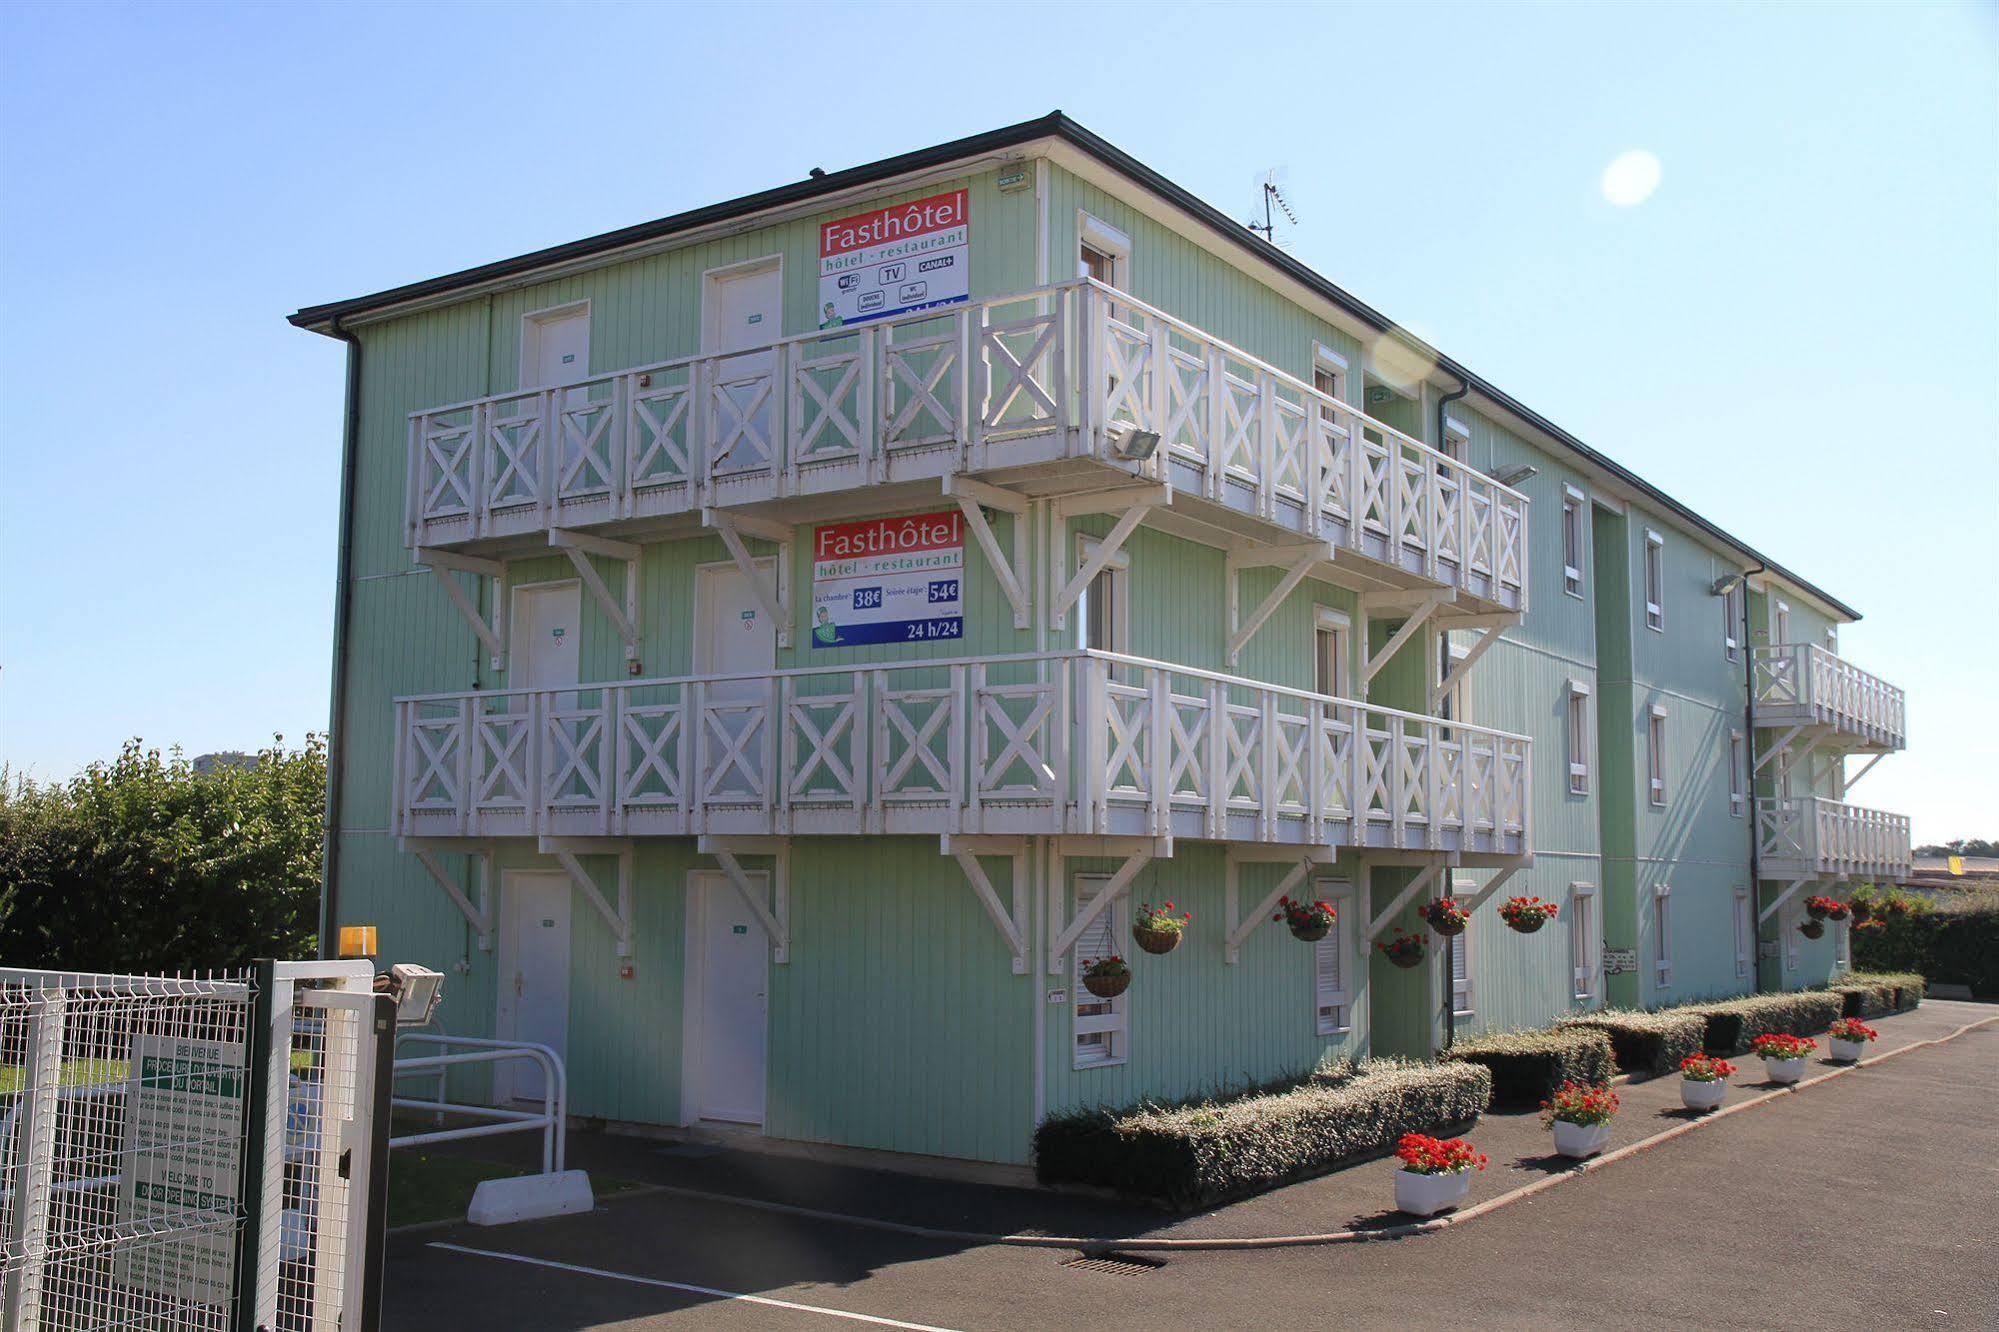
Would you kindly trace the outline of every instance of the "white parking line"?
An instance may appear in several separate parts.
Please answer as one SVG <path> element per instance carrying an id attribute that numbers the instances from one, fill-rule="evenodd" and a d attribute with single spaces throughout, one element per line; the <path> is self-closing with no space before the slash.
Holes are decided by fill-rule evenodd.
<path id="1" fill-rule="evenodd" d="M 689 1283 L 677 1282 L 498 1251 L 487 1250 L 438 1241 L 429 1243 L 426 1247 L 463 1254 L 497 1259 L 640 1285 L 676 1290 L 705 1296 L 826 1316 L 879 1326 L 925 1332 L 953 1332 L 952 1329 L 748 1294 L 733 1292 Z"/>

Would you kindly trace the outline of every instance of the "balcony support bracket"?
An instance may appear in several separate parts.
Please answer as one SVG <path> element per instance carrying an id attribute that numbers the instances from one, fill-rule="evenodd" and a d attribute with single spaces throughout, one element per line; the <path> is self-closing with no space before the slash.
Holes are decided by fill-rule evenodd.
<path id="1" fill-rule="evenodd" d="M 1470 669 L 1486 651 L 1499 641 L 1501 626 L 1497 624 L 1484 625 L 1478 636 L 1469 646 L 1464 655 L 1454 660 L 1449 671 L 1436 686 L 1434 698 L 1440 699 L 1450 693 L 1467 675 Z"/>
<path id="2" fill-rule="evenodd" d="M 772 944 L 774 961 L 781 964 L 789 961 L 789 882 L 790 850 L 788 837 L 702 836 L 697 843 L 700 853 L 713 856 L 756 917 Z M 741 865 L 739 857 L 745 855 L 769 855 L 773 861 L 767 906 L 748 872 Z"/>
<path id="3" fill-rule="evenodd" d="M 1334 857 L 1334 847 L 1312 847 L 1296 861 L 1264 899 L 1245 916 L 1239 917 L 1239 868 L 1247 860 L 1266 860 L 1273 857 L 1240 854 L 1237 847 L 1231 846 L 1225 864 L 1226 915 L 1228 932 L 1225 942 L 1225 963 L 1234 965 L 1239 959 L 1240 949 L 1249 936 L 1265 922 L 1277 908 L 1281 899 L 1290 895 L 1315 868 L 1331 863 Z M 1285 848 L 1284 860 L 1291 860 L 1298 853 Z M 1239 850 L 1246 852 L 1253 850 L 1246 847 Z M 1275 852 L 1281 848 L 1267 848 Z"/>
<path id="4" fill-rule="evenodd" d="M 1758 918 L 1759 924 L 1766 922 L 1780 911 L 1786 902 L 1814 880 L 1809 878 L 1794 879 L 1785 887 L 1767 907 L 1761 910 Z"/>
<path id="5" fill-rule="evenodd" d="M 942 478 L 943 493 L 957 503 L 1013 609 L 1015 629 L 1029 628 L 1031 620 L 1027 577 L 1028 565 L 1029 524 L 1026 517 L 1028 500 L 1022 495 L 961 475 L 948 474 Z M 1012 514 L 1012 555 L 1004 553 L 984 511 L 987 507 Z"/>
<path id="6" fill-rule="evenodd" d="M 1461 903 L 1468 913 L 1475 913 L 1479 907 L 1492 898 L 1505 883 L 1518 872 L 1521 867 L 1516 865 L 1502 868 L 1470 897 Z"/>
<path id="7" fill-rule="evenodd" d="M 1416 635 L 1440 606 L 1455 600 L 1455 592 L 1447 590 L 1428 593 L 1412 608 L 1408 617 L 1378 652 L 1369 657 L 1363 668 L 1362 685 L 1367 686 L 1402 647 Z"/>
<path id="8" fill-rule="evenodd" d="M 577 837 L 542 837 L 537 849 L 557 860 L 575 887 L 604 920 L 614 935 L 617 956 L 622 959 L 632 956 L 633 932 L 633 844 L 625 839 Z M 616 908 L 607 900 L 592 877 L 582 866 L 578 857 L 586 854 L 611 854 L 617 857 Z"/>
<path id="9" fill-rule="evenodd" d="M 404 844 L 477 934 L 477 948 L 484 953 L 492 951 L 494 930 L 491 889 L 491 855 L 487 849 L 468 853 L 468 857 L 477 861 L 478 869 L 477 906 L 466 894 L 455 880 L 445 872 L 437 859 L 437 848 L 419 839 L 406 839 Z"/>
<path id="10" fill-rule="evenodd" d="M 1091 580 L 1116 558 L 1124 544 L 1152 508 L 1171 504 L 1172 487 L 1162 484 L 1149 484 L 1123 487 L 1102 494 L 1067 497 L 1056 500 L 1051 535 L 1055 545 L 1049 564 L 1051 579 L 1059 579 L 1067 563 L 1067 518 L 1081 513 L 1116 512 L 1120 514 L 1109 533 L 1104 536 L 1069 581 L 1053 594 L 1049 607 L 1049 628 L 1064 629 L 1067 615 Z"/>
<path id="11" fill-rule="evenodd" d="M 1437 863 L 1432 863 L 1425 866 L 1368 925 L 1365 938 L 1367 943 L 1372 943 L 1404 908 L 1433 881 L 1443 866 Z"/>
<path id="12" fill-rule="evenodd" d="M 1887 754 L 1883 752 L 1872 755 L 1864 765 L 1855 773 L 1845 776 L 1843 784 L 1843 792 L 1848 792 L 1878 764 Z"/>
<path id="13" fill-rule="evenodd" d="M 504 583 L 506 567 L 504 562 L 470 557 L 436 549 L 419 547 L 413 552 L 416 567 L 432 569 L 440 587 L 489 652 L 491 669 L 496 672 L 505 669 L 507 628 L 505 610 L 506 598 L 498 594 Z M 496 584 L 492 623 L 481 616 L 464 590 L 450 574 L 461 572 L 494 579 Z"/>
<path id="14" fill-rule="evenodd" d="M 997 929 L 1011 954 L 1013 974 L 1024 975 L 1028 972 L 1027 865 L 1025 840 L 942 834 L 941 849 L 957 861 L 981 904 Z M 982 855 L 1007 858 L 1011 861 L 1010 908 L 1002 902 L 979 859 Z"/>
<path id="15" fill-rule="evenodd" d="M 639 661 L 639 585 L 641 548 L 635 545 L 559 528 L 551 528 L 548 534 L 550 545 L 563 551 L 624 642 L 626 660 L 633 662 Z M 619 561 L 625 570 L 622 602 L 613 595 L 591 560 L 592 555 Z"/>
<path id="16" fill-rule="evenodd" d="M 1227 665 L 1235 668 L 1241 650 L 1263 626 L 1316 565 L 1334 560 L 1334 548 L 1330 542 L 1317 542 L 1266 553 L 1229 553 L 1226 560 L 1228 624 Z M 1241 615 L 1241 575 L 1248 567 L 1262 567 L 1274 562 L 1272 555 L 1290 557 L 1285 571 L 1276 584 L 1245 620 Z"/>
<path id="17" fill-rule="evenodd" d="M 1792 740 L 1804 730 L 1804 725 L 1800 724 L 1790 728 L 1775 741 L 1767 745 L 1752 770 L 1752 774 L 1761 772 L 1764 767 L 1780 754 L 1786 750 Z"/>
<path id="18" fill-rule="evenodd" d="M 791 558 L 792 530 L 785 525 L 713 508 L 703 508 L 702 524 L 718 534 L 738 567 L 744 574 L 760 606 L 776 625 L 776 645 L 786 649 L 791 646 L 793 629 L 789 593 L 788 570 Z M 770 542 L 778 548 L 771 575 L 764 574 L 742 540 L 746 535 Z"/>
<path id="19" fill-rule="evenodd" d="M 1090 925 L 1133 881 L 1154 858 L 1149 846 L 1132 850 L 1120 867 L 1076 914 L 1066 927 L 1061 926 L 1060 896 L 1066 885 L 1060 877 L 1050 885 L 1051 901 L 1049 915 L 1050 940 L 1048 965 L 1050 973 L 1059 974 L 1072 947 Z"/>

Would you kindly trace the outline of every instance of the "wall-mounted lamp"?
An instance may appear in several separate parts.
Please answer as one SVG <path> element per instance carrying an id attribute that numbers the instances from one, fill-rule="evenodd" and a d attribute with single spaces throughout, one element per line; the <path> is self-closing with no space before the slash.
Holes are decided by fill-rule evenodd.
<path id="1" fill-rule="evenodd" d="M 1725 597 L 1733 594 L 1744 582 L 1743 574 L 1735 573 L 1730 573 L 1717 578 L 1710 587 L 1710 595 L 1717 597 Z"/>
<path id="2" fill-rule="evenodd" d="M 1161 439 L 1159 432 L 1128 426 L 1112 439 L 1112 450 L 1120 460 L 1141 462 L 1151 457 L 1156 451 Z"/>
<path id="3" fill-rule="evenodd" d="M 1538 468 L 1531 464 L 1518 464 L 1488 473 L 1491 479 L 1501 485 L 1512 487 L 1538 473 Z"/>

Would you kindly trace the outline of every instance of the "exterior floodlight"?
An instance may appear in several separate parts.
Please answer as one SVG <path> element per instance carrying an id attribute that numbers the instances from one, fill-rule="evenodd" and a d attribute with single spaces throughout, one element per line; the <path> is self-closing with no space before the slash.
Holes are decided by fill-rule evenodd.
<path id="1" fill-rule="evenodd" d="M 395 964 L 391 968 L 386 989 L 396 1000 L 398 1025 L 421 1026 L 429 1021 L 441 997 L 441 973 L 415 964 Z"/>
<path id="2" fill-rule="evenodd" d="M 1501 485 L 1512 487 L 1538 473 L 1538 468 L 1530 464 L 1519 464 L 1490 473 L 1490 478 Z"/>
<path id="3" fill-rule="evenodd" d="M 1142 462 L 1154 454 L 1161 440 L 1160 433 L 1132 426 L 1124 428 L 1112 441 L 1112 448 L 1118 458 L 1125 461 Z"/>
<path id="4" fill-rule="evenodd" d="M 1738 573 L 1730 573 L 1717 578 L 1711 586 L 1710 591 L 1711 595 L 1717 597 L 1725 597 L 1734 593 L 1744 582 L 1743 576 Z"/>

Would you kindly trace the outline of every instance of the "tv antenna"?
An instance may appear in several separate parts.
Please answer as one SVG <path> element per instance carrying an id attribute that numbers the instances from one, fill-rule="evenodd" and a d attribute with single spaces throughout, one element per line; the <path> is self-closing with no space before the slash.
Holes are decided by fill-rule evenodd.
<path id="1" fill-rule="evenodd" d="M 1290 225 L 1296 227 L 1298 221 L 1279 183 L 1281 168 L 1271 168 L 1265 172 L 1260 183 L 1261 195 L 1262 221 L 1251 220 L 1245 225 L 1253 232 L 1261 235 L 1272 244 L 1278 244 L 1275 232 L 1275 217 L 1280 212 Z"/>

